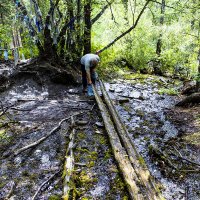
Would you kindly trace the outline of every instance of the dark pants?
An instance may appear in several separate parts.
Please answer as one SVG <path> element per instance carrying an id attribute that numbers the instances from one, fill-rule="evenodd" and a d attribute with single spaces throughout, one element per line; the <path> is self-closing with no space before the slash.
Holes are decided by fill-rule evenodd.
<path id="1" fill-rule="evenodd" d="M 87 86 L 87 76 L 85 68 L 85 66 L 81 64 L 82 78 L 83 89 L 84 88 L 88 87 Z M 95 85 L 95 77 L 94 70 L 92 69 L 90 69 L 91 80 L 94 85 Z"/>

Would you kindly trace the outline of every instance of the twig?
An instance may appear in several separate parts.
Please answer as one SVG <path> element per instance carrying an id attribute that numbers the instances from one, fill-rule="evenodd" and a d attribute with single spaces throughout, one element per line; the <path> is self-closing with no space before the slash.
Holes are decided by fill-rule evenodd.
<path id="1" fill-rule="evenodd" d="M 26 111 L 31 111 L 33 109 L 22 109 L 14 107 L 9 108 L 12 110 L 13 110 L 25 112 Z"/>
<path id="2" fill-rule="evenodd" d="M 177 155 L 171 151 L 171 154 L 177 157 L 190 163 L 196 165 L 200 166 L 200 163 L 194 162 L 182 156 L 180 152 L 175 148 L 177 147 L 173 147 L 175 150 L 179 155 Z"/>
<path id="3" fill-rule="evenodd" d="M 6 113 L 9 109 L 15 105 L 15 104 L 12 105 L 5 108 L 4 109 L 3 104 L 0 100 L 2 112 L 0 113 L 0 117 L 4 115 L 5 113 L 6 115 Z M 7 115 L 6 116 L 10 119 Z"/>
<path id="4" fill-rule="evenodd" d="M 93 107 L 97 104 L 93 104 L 93 105 L 90 110 L 91 111 L 95 108 Z"/>
<path id="5" fill-rule="evenodd" d="M 189 190 L 188 186 L 186 186 L 185 191 L 185 200 L 188 200 L 188 188 Z"/>
<path id="6" fill-rule="evenodd" d="M 184 170 L 178 170 L 181 172 L 189 172 L 200 173 L 200 170 L 192 169 L 186 169 Z"/>
<path id="7" fill-rule="evenodd" d="M 40 185 L 40 186 L 32 198 L 32 200 L 35 200 L 36 197 L 44 185 L 54 178 L 60 171 L 59 169 L 56 173 L 55 173 L 48 179 Z"/>
<path id="8" fill-rule="evenodd" d="M 63 119 L 59 122 L 58 126 L 54 127 L 56 128 L 53 128 L 51 132 L 45 136 L 41 138 L 37 141 L 30 144 L 22 148 L 15 151 L 14 152 L 14 156 L 15 156 L 28 149 L 36 146 L 42 142 L 46 139 L 51 135 L 57 131 L 61 128 L 62 123 L 70 119 L 71 117 L 71 116 L 64 119 Z M 81 113 L 74 114 L 73 117 L 83 113 L 84 112 L 79 112 Z"/>
<path id="9" fill-rule="evenodd" d="M 15 182 L 13 181 L 11 181 L 11 188 L 7 196 L 6 196 L 5 200 L 7 200 L 12 196 L 15 185 Z"/>

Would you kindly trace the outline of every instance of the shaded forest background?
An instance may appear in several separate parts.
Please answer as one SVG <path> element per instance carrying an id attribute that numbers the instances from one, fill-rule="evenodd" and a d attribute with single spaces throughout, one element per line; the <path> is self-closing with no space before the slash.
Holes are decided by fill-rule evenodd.
<path id="1" fill-rule="evenodd" d="M 197 0 L 159 0 L 161 1 L 147 0 L 138 1 L 136 0 L 75 0 L 15 0 L 11 1 L 7 0 L 1 0 L 0 7 L 0 58 L 4 59 L 6 50 L 10 59 L 25 59 L 36 57 L 66 68 L 70 66 L 77 67 L 81 56 L 86 53 L 99 51 L 102 58 L 100 70 L 105 74 L 112 71 L 120 71 L 122 67 L 127 68 L 144 73 L 152 73 L 160 75 L 170 75 L 182 77 L 184 79 L 196 79 L 199 86 L 200 56 L 200 2 Z"/>

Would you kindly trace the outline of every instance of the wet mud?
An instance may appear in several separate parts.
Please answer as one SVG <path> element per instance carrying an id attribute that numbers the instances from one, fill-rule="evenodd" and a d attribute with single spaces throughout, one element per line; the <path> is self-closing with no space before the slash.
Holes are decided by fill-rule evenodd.
<path id="1" fill-rule="evenodd" d="M 70 125 L 70 119 L 63 122 L 60 128 L 39 144 L 19 153 L 15 153 L 20 149 L 39 140 L 49 134 L 59 123 L 63 119 L 75 115 L 74 119 L 76 123 L 75 132 L 75 144 L 74 148 L 75 162 L 75 169 L 72 176 L 71 185 L 70 198 L 79 199 L 128 199 L 128 196 L 125 185 L 121 177 L 112 153 L 99 111 L 94 99 L 89 99 L 81 93 L 81 88 L 76 88 L 50 82 L 42 84 L 33 75 L 25 74 L 23 76 L 19 76 L 9 88 L 0 93 L 1 104 L 0 123 L 0 199 L 14 199 L 18 200 L 39 199 L 62 199 L 64 174 L 64 167 L 66 152 L 69 143 Z"/>
<path id="2" fill-rule="evenodd" d="M 181 98 L 171 92 L 171 88 L 176 90 L 180 90 L 182 86 L 181 82 L 176 82 L 168 78 L 136 75 L 128 75 L 128 79 L 117 80 L 106 84 L 107 91 L 108 91 L 123 122 L 125 123 L 131 137 L 138 151 L 144 159 L 152 175 L 160 182 L 163 195 L 167 199 L 188 199 L 195 200 L 200 199 L 200 157 L 199 134 L 200 128 L 199 124 L 200 120 L 199 116 L 200 108 L 197 104 L 194 108 L 183 108 L 175 107 L 175 105 Z"/>
<path id="3" fill-rule="evenodd" d="M 23 76 L 18 76 L 14 83 L 0 93 L 1 106 L 0 117 L 0 199 L 14 199 L 18 200 L 41 199 L 62 199 L 63 190 L 64 168 L 65 158 L 70 139 L 70 119 L 63 122 L 60 128 L 39 144 L 16 155 L 16 151 L 41 139 L 50 133 L 59 123 L 63 119 L 74 115 L 75 125 L 75 143 L 73 148 L 75 161 L 75 168 L 72 175 L 70 184 L 71 188 L 70 197 L 76 199 L 124 200 L 129 199 L 126 187 L 116 164 L 102 120 L 100 113 L 94 99 L 89 99 L 81 93 L 81 87 L 68 86 L 38 79 L 32 74 L 23 74 Z M 178 89 L 182 83 L 176 84 L 172 81 L 161 77 L 131 76 L 122 80 L 118 79 L 110 83 L 106 83 L 106 88 L 129 132 L 131 137 L 139 152 L 148 166 L 151 172 L 163 187 L 159 187 L 167 200 L 178 199 L 188 199 L 195 200 L 199 199 L 199 165 L 180 159 L 180 155 L 200 164 L 199 142 L 194 142 L 199 131 L 199 107 L 187 110 L 180 109 L 173 107 L 180 98 L 166 94 L 161 94 L 164 88 L 174 87 Z"/>

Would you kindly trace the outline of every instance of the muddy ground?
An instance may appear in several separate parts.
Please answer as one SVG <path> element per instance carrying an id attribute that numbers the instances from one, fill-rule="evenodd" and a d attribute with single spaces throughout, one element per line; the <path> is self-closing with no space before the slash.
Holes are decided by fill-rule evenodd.
<path id="1" fill-rule="evenodd" d="M 42 83 L 40 79 L 45 77 L 38 74 L 39 79 L 29 73 L 23 73 L 23 76 L 18 76 L 0 92 L 1 105 L 0 118 L 0 199 L 32 199 L 39 187 L 46 182 L 34 199 L 61 199 L 63 188 L 64 167 L 66 151 L 69 143 L 70 125 L 70 119 L 63 123 L 60 130 L 55 132 L 42 142 L 34 147 L 17 154 L 17 150 L 38 140 L 52 131 L 59 123 L 63 119 L 73 115 L 76 123 L 74 151 L 75 159 L 75 168 L 72 178 L 70 195 L 76 199 L 120 199 L 129 199 L 125 185 L 115 162 L 106 132 L 97 106 L 94 99 L 89 99 L 81 93 L 81 87 L 68 86 L 53 82 L 46 77 Z M 180 89 L 183 83 L 161 77 L 145 76 L 130 74 L 126 74 L 105 85 L 107 89 L 138 150 L 143 157 L 151 172 L 162 186 L 160 188 L 166 199 L 188 199 L 195 200 L 200 199 L 199 189 L 200 177 L 199 173 L 200 153 L 199 131 L 200 121 L 200 109 L 199 105 L 189 108 L 182 108 L 174 107 L 175 103 L 179 101 L 180 97 L 170 94 L 175 93 L 170 88 Z M 1 74 L 6 70 L 11 74 L 12 68 L 1 67 Z M 47 181 L 53 175 L 55 175 L 51 180 Z"/>

